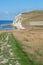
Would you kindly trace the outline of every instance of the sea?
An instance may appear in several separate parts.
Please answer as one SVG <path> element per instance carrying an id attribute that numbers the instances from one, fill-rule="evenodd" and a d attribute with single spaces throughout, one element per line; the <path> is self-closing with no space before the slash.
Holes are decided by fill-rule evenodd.
<path id="1" fill-rule="evenodd" d="M 13 30 L 13 27 L 11 25 L 13 22 L 13 20 L 0 20 L 0 30 Z"/>

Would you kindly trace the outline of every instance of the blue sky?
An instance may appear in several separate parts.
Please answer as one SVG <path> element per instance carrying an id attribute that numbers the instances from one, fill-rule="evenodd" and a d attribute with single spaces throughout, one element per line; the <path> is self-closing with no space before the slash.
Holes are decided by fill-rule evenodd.
<path id="1" fill-rule="evenodd" d="M 14 17 L 16 15 L 22 12 L 35 10 L 43 10 L 43 0 L 0 0 L 0 20 L 1 20 L 5 19 L 3 20 L 7 19 L 10 20 L 11 18 L 11 21 Z"/>

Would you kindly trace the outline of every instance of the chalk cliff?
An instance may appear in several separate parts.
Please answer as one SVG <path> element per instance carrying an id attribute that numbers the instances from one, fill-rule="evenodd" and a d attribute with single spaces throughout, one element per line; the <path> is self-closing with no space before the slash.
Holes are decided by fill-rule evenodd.
<path id="1" fill-rule="evenodd" d="M 20 29 L 25 29 L 31 27 L 30 22 L 34 22 L 32 23 L 36 22 L 34 23 L 41 21 L 39 22 L 43 22 L 43 10 L 39 11 L 41 10 L 37 11 L 35 11 L 22 13 L 18 15 L 14 18 L 13 25 L 15 28 Z"/>
<path id="2" fill-rule="evenodd" d="M 13 24 L 13 25 L 15 28 L 20 29 L 25 29 L 22 25 L 22 19 L 23 21 L 22 14 L 17 15 L 14 19 Z"/>

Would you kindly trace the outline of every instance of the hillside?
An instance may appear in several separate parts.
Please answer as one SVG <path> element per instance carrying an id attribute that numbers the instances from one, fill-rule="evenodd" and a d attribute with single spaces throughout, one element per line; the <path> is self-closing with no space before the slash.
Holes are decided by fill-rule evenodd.
<path id="1" fill-rule="evenodd" d="M 21 31 L 11 31 L 11 32 L 10 31 L 7 32 L 7 31 L 5 33 L 0 34 L 0 44 L 1 46 L 0 46 L 0 65 L 43 65 L 43 30 L 31 30 L 30 32 L 29 30 L 21 30 Z M 12 32 L 12 33 L 11 32 Z"/>
<path id="2" fill-rule="evenodd" d="M 43 21 L 43 11 L 34 11 L 30 12 L 22 13 L 23 20 L 22 23 L 23 26 L 28 27 L 29 25 L 29 21 L 37 21 L 35 22 L 39 21 Z"/>
<path id="3" fill-rule="evenodd" d="M 15 31 L 15 32 L 13 32 L 14 37 L 16 38 L 17 40 L 19 40 L 21 43 L 20 43 L 23 50 L 23 51 L 25 51 L 28 57 L 30 63 L 32 63 L 32 65 L 43 65 L 43 29 L 42 28 L 43 28 L 43 26 L 39 26 L 40 28 L 38 28 L 35 30 L 35 29 L 28 30 L 30 27 L 33 27 L 29 25 L 29 23 L 31 21 L 31 22 L 34 21 L 34 22 L 39 22 L 40 21 L 40 22 L 43 22 L 43 11 L 32 11 L 33 12 L 23 13 L 19 15 L 15 19 L 14 23 L 16 25 L 16 22 L 18 24 L 19 21 L 24 28 L 28 28 L 24 30 Z M 29 64 L 29 65 L 31 65 Z M 38 26 L 37 26 L 38 27 Z M 41 29 L 40 28 L 41 28 Z"/>
<path id="4" fill-rule="evenodd" d="M 31 27 L 29 22 L 31 21 L 32 22 L 32 21 L 35 21 L 33 22 L 34 25 L 34 22 L 35 22 L 35 24 L 38 24 L 36 22 L 39 22 L 39 21 L 42 22 L 41 25 L 43 25 L 43 11 L 40 10 L 40 11 L 31 11 L 31 12 L 25 12 L 25 13 L 22 13 L 18 15 L 14 18 L 13 24 L 14 26 L 19 29 L 25 29 L 25 28 L 30 28 Z M 40 25 L 40 23 L 39 24 Z M 42 27 L 43 27 L 43 26 Z"/>
<path id="5" fill-rule="evenodd" d="M 28 58 L 31 64 L 32 62 L 32 65 L 43 65 L 43 30 L 19 30 L 21 31 L 17 31 L 13 32 L 14 35 L 16 39 L 17 39 L 22 43 L 20 43 L 23 50 L 24 51 L 27 53 Z M 29 63 L 28 65 L 30 65 Z"/>
<path id="6" fill-rule="evenodd" d="M 43 11 L 31 11 L 33 12 L 22 13 L 22 17 L 26 20 L 29 21 L 27 20 L 31 21 L 29 20 L 39 21 L 43 21 Z"/>

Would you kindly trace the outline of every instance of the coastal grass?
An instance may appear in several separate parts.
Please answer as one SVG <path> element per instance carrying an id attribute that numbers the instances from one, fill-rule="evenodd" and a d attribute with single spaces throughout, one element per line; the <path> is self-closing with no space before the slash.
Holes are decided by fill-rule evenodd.
<path id="1" fill-rule="evenodd" d="M 14 49 L 14 52 L 17 55 L 17 57 L 19 57 L 20 59 L 17 60 L 21 63 L 21 65 L 29 65 L 30 64 L 31 65 L 31 63 L 28 61 L 28 57 L 27 54 L 23 51 L 23 49 L 21 48 L 20 42 L 14 38 L 13 34 L 12 33 L 9 39 L 11 40 L 11 43 L 12 43 L 12 47 Z M 13 43 L 12 42 L 13 42 Z M 14 48 L 15 48 L 15 49 Z"/>
<path id="2" fill-rule="evenodd" d="M 42 61 L 37 61 L 36 54 L 39 55 L 40 55 L 39 51 L 37 51 L 36 49 L 35 54 L 28 53 L 28 54 L 25 52 L 24 52 L 22 47 L 20 43 L 22 43 L 16 39 L 13 35 L 12 33 L 3 33 L 1 34 L 0 35 L 0 42 L 1 40 L 0 44 L 0 48 L 1 48 L 1 46 L 5 47 L 4 48 L 3 51 L 0 50 L 0 62 L 3 60 L 3 56 L 1 59 L 2 54 L 4 57 L 4 58 L 8 59 L 8 62 L 4 63 L 0 63 L 0 64 L 1 65 L 11 65 L 9 64 L 14 65 L 43 65 L 41 62 Z M 12 57 L 9 53 L 10 48 L 12 50 L 11 53 L 12 51 L 14 55 Z M 4 46 L 3 45 L 4 43 L 5 45 L 5 41 L 7 44 L 7 45 Z M 6 41 L 6 37 L 8 36 L 8 40 Z M 11 45 L 11 47 L 7 47 L 8 44 L 9 45 Z M 2 40 L 2 38 L 3 38 L 3 39 Z"/>
<path id="3" fill-rule="evenodd" d="M 13 50 L 13 54 L 16 55 L 12 57 L 8 54 L 10 53 L 8 52 L 10 48 L 7 47 L 7 45 L 4 47 L 3 51 L 0 51 L 0 57 L 3 55 L 4 57 L 8 59 L 8 62 L 6 63 L 0 63 L 1 65 L 8 65 L 13 64 L 11 65 L 16 65 L 16 62 L 17 64 L 18 65 L 17 61 L 18 63 L 19 61 L 19 65 L 31 65 L 31 64 L 28 60 L 28 56 L 27 55 L 23 50 L 21 47 L 20 42 L 14 38 L 13 34 L 10 33 L 9 36 L 9 40 L 8 38 L 7 44 L 9 44 L 11 45 L 11 49 Z M 0 35 L 2 40 L 3 40 L 2 44 L 1 42 L 0 44 L 1 46 L 6 42 L 5 38 L 6 40 L 6 36 L 9 34 L 4 33 Z M 4 58 L 0 58 L 0 61 L 1 62 L 3 59 Z M 3 38 L 4 39 L 2 39 L 2 38 Z M 12 60 L 12 58 L 13 58 L 13 59 Z"/>

